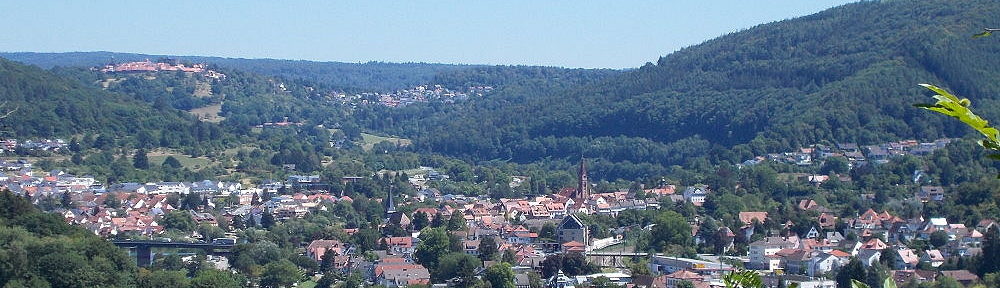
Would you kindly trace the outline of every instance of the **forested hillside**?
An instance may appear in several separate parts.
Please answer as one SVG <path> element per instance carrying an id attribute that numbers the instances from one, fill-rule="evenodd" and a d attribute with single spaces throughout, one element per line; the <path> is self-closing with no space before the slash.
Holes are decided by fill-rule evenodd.
<path id="1" fill-rule="evenodd" d="M 333 88 L 363 91 L 389 91 L 429 83 L 438 73 L 461 70 L 477 67 L 470 65 L 432 64 L 424 63 L 386 63 L 378 62 L 358 63 L 322 62 L 298 60 L 252 59 L 194 56 L 151 55 L 128 53 L 102 52 L 38 53 L 30 52 L 16 52 L 14 53 L 0 53 L 0 57 L 38 66 L 46 69 L 59 66 L 90 67 L 123 62 L 154 60 L 161 58 L 168 58 L 196 63 L 210 63 L 224 68 L 233 69 L 292 80 L 303 80 L 328 86 Z"/>
<path id="2" fill-rule="evenodd" d="M 908 138 L 931 139 L 946 136 L 960 136 L 969 132 L 955 121 L 914 108 L 911 104 L 929 101 L 928 94 L 915 84 L 932 83 L 948 88 L 971 100 L 987 119 L 1000 119 L 1000 85 L 996 80 L 1000 74 L 1000 44 L 996 38 L 971 39 L 971 35 L 1000 20 L 1000 7 L 991 1 L 972 0 L 964 1 L 906 1 L 864 2 L 846 5 L 809 16 L 763 25 L 731 34 L 667 55 L 638 69 L 595 83 L 554 90 L 508 88 L 488 101 L 471 102 L 462 107 L 426 115 L 416 123 L 394 128 L 412 139 L 418 148 L 477 160 L 502 159 L 529 162 L 548 157 L 578 157 L 582 154 L 616 162 L 645 162 L 658 167 L 682 163 L 698 156 L 711 155 L 712 160 L 742 161 L 756 155 L 824 141 L 870 143 Z"/>
<path id="3" fill-rule="evenodd" d="M 934 83 L 971 100 L 987 119 L 1000 119 L 1000 84 L 995 81 L 1000 75 L 1000 38 L 970 39 L 1000 16 L 1000 7 L 984 0 L 859 2 L 807 16 L 763 25 L 730 34 L 675 52 L 631 71 L 593 70 L 519 66 L 472 66 L 376 63 L 356 64 L 177 56 L 181 61 L 208 62 L 232 77 L 213 85 L 212 98 L 180 97 L 167 102 L 174 108 L 183 109 L 221 102 L 222 127 L 246 136 L 254 125 L 284 120 L 324 126 L 358 139 L 361 131 L 410 139 L 413 145 L 406 148 L 458 157 L 473 162 L 497 160 L 521 163 L 571 163 L 581 156 L 595 158 L 592 170 L 597 179 L 639 179 L 666 173 L 672 165 L 690 166 L 724 162 L 737 163 L 768 152 L 784 151 L 815 143 L 854 142 L 868 144 L 904 139 L 929 139 L 964 136 L 971 131 L 955 121 L 914 108 L 912 104 L 931 100 L 918 83 Z M 452 104 L 429 103 L 397 108 L 370 106 L 345 107 L 336 105 L 322 93 L 350 87 L 374 91 L 420 84 L 441 84 L 452 87 L 489 84 L 497 89 L 486 98 Z M 99 65 L 113 61 L 145 60 L 153 55 L 93 52 L 89 53 L 6 53 L 2 55 L 44 67 L 59 65 Z M 156 96 L 147 93 L 164 84 L 132 81 L 108 88 L 157 104 Z"/>
<path id="4" fill-rule="evenodd" d="M 163 137 L 173 139 L 177 146 L 190 146 L 209 145 L 225 139 L 222 129 L 218 126 L 200 122 L 180 111 L 167 109 L 156 109 L 150 105 L 121 94 L 109 93 L 53 74 L 38 68 L 0 59 L 0 100 L 4 105 L 4 114 L 11 113 L 3 122 L 5 136 L 19 138 L 87 136 L 91 138 L 101 135 L 110 140 L 126 143 L 151 142 Z M 152 135 L 162 136 L 152 139 Z"/>

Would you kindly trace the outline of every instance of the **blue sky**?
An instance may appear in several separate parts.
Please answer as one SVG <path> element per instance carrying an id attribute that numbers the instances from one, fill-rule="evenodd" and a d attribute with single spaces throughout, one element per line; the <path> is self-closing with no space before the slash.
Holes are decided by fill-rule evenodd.
<path id="1" fill-rule="evenodd" d="M 810 14 L 853 1 L 817 0 L 591 1 L 483 1 L 461 0 L 423 1 L 182 1 L 0 1 L 0 51 L 21 52 L 111 51 L 156 54 L 292 59 L 351 62 L 379 61 L 478 64 L 539 65 L 594 68 L 620 68 L 637 67 L 677 50 L 724 34 L 761 24 Z"/>

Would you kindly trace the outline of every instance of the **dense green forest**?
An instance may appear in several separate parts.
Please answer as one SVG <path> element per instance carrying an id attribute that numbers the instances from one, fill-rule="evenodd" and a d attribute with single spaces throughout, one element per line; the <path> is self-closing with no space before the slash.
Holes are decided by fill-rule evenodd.
<path id="1" fill-rule="evenodd" d="M 785 151 L 815 143 L 855 142 L 869 145 L 903 139 L 925 140 L 966 135 L 971 130 L 952 120 L 932 115 L 911 106 L 929 99 L 917 83 L 935 83 L 972 100 L 987 119 L 998 119 L 999 68 L 997 38 L 969 39 L 1000 14 L 1000 9 L 988 1 L 921 1 L 858 2 L 812 15 L 768 24 L 733 33 L 678 51 L 634 70 L 620 71 L 518 66 L 467 66 L 416 64 L 353 64 L 294 61 L 177 57 L 184 61 L 206 61 L 232 77 L 212 84 L 212 97 L 193 97 L 183 77 L 164 76 L 152 81 L 128 80 L 107 88 L 159 106 L 184 109 L 221 102 L 224 130 L 256 141 L 265 152 L 292 146 L 305 153 L 283 153 L 305 167 L 318 168 L 319 155 L 333 156 L 321 147 L 327 138 L 359 140 L 361 132 L 403 137 L 413 141 L 411 146 L 382 148 L 450 156 L 476 164 L 505 162 L 567 168 L 581 156 L 593 158 L 592 175 L 597 179 L 647 179 L 678 170 L 675 165 L 690 167 L 739 162 L 769 152 Z M 344 107 L 323 94 L 343 86 L 379 89 L 437 82 L 449 86 L 489 85 L 498 87 L 489 97 L 452 104 L 428 103 L 396 108 L 373 106 Z M 44 67 L 59 65 L 98 65 L 106 62 L 148 59 L 150 55 L 93 52 L 89 53 L 8 53 L 2 55 Z M 329 132 L 308 128 L 255 132 L 252 126 L 285 120 L 332 128 Z M 57 74 L 90 82 L 98 80 L 77 68 L 55 68 Z M 288 162 L 273 158 L 272 165 Z M 298 135 L 310 135 L 304 144 Z"/>
<path id="2" fill-rule="evenodd" d="M 83 229 L 66 223 L 60 214 L 43 213 L 26 200 L 8 191 L 0 191 L 0 286 L 9 287 L 134 287 L 136 268 L 133 260 L 129 258 L 123 250 Z"/>
<path id="3" fill-rule="evenodd" d="M 126 53 L 102 52 L 37 53 L 30 52 L 0 52 L 0 57 L 34 65 L 47 69 L 55 67 L 92 67 L 115 63 L 161 59 L 166 58 L 195 63 L 209 63 L 224 68 L 238 70 L 291 80 L 300 80 L 323 84 L 328 87 L 356 91 L 390 91 L 429 83 L 440 73 L 467 69 L 481 66 L 419 63 L 387 63 L 379 62 L 357 63 L 323 62 L 296 60 L 224 58 L 220 57 L 153 55 Z"/>
<path id="4" fill-rule="evenodd" d="M 112 183 L 120 181 L 189 180 L 212 179 L 242 172 L 241 176 L 268 174 L 286 164 L 297 164 L 300 171 L 311 172 L 320 169 L 321 158 L 332 154 L 330 143 L 332 138 L 359 138 L 358 129 L 340 129 L 353 133 L 348 135 L 338 131 L 337 135 L 319 125 L 336 123 L 346 115 L 324 105 L 309 104 L 315 94 L 310 94 L 305 86 L 289 83 L 283 91 L 273 79 L 253 74 L 244 75 L 237 71 L 226 71 L 232 75 L 224 80 L 205 80 L 183 73 L 158 73 L 154 75 L 135 75 L 106 79 L 102 73 L 84 68 L 55 68 L 50 71 L 0 59 L 0 100 L 10 115 L 3 120 L 3 136 L 22 140 L 31 139 L 60 138 L 68 142 L 68 148 L 57 152 L 49 151 L 16 152 L 20 156 L 43 156 L 37 166 L 43 169 L 62 169 L 83 175 L 92 175 Z M 184 110 L 210 104 L 221 105 L 221 114 L 226 117 L 220 124 L 201 120 Z M 285 120 L 307 122 L 312 125 L 267 129 L 252 129 L 265 122 L 279 122 Z M 155 150 L 174 159 L 149 164 L 148 154 Z M 176 159 L 201 159 L 205 164 L 195 166 L 182 164 Z M 193 92 L 198 85 L 207 85 L 211 95 L 199 96 Z M 107 89 L 102 89 L 101 83 L 109 83 Z"/>
<path id="5" fill-rule="evenodd" d="M 378 237 L 410 234 L 400 226 L 381 226 L 385 210 L 377 198 L 415 192 L 402 171 L 428 165 L 451 177 L 428 184 L 444 193 L 507 198 L 551 193 L 574 185 L 577 160 L 587 156 L 595 193 L 627 190 L 641 194 L 644 186 L 706 184 L 714 191 L 700 208 L 684 201 L 655 210 L 628 210 L 616 216 L 581 215 L 596 237 L 608 237 L 612 228 L 656 224 L 655 230 L 629 235 L 638 249 L 694 257 L 698 253 L 720 253 L 712 238 L 694 246 L 688 219 L 703 218 L 705 231 L 740 226 L 739 211 L 773 211 L 761 230 L 808 231 L 819 212 L 796 209 L 797 200 L 810 199 L 845 216 L 871 208 L 903 217 L 941 217 L 970 226 L 1000 213 L 999 165 L 969 138 L 957 140 L 927 156 L 900 156 L 886 163 L 849 166 L 841 157 L 829 157 L 823 165 L 802 166 L 776 162 L 735 165 L 751 157 L 817 143 L 855 142 L 870 144 L 913 138 L 924 140 L 968 135 L 962 123 L 912 107 L 931 98 L 916 83 L 935 83 L 970 99 L 987 119 L 1000 119 L 998 38 L 970 39 L 971 35 L 1000 17 L 1000 8 L 985 0 L 859 2 L 805 17 L 758 26 L 678 51 L 631 71 L 515 66 L 465 66 L 426 64 L 355 64 L 187 57 L 183 61 L 206 62 L 228 76 L 224 79 L 203 79 L 193 74 L 168 72 L 111 76 L 87 68 L 113 61 L 145 60 L 149 55 L 107 53 L 1 54 L 48 70 L 0 59 L 0 100 L 13 114 L 2 121 L 5 138 L 65 137 L 72 143 L 67 152 L 39 161 L 35 167 L 95 175 L 109 183 L 132 181 L 257 180 L 280 179 L 290 173 L 316 173 L 327 179 L 362 175 L 358 182 L 333 182 L 325 189 L 341 191 L 355 201 L 339 201 L 301 219 L 282 221 L 262 216 L 260 220 L 234 218 L 228 225 L 241 230 L 230 260 L 238 275 L 203 268 L 203 260 L 187 266 L 176 255 L 159 259 L 149 270 L 136 268 L 120 249 L 64 222 L 57 214 L 42 214 L 27 201 L 8 192 L 0 192 L 0 286 L 65 287 L 121 286 L 158 287 L 230 287 L 251 284 L 281 286 L 320 272 L 328 280 L 359 281 L 360 275 L 336 275 L 328 265 L 299 255 L 301 245 L 315 239 L 336 239 L 355 245 L 360 253 L 379 249 Z M 454 87 L 489 85 L 498 89 L 487 97 L 452 104 L 436 102 L 393 108 L 374 105 L 345 105 L 327 96 L 334 90 L 381 91 L 431 83 Z M 417 261 L 429 267 L 435 280 L 450 279 L 479 268 L 447 232 L 464 229 L 460 216 L 433 219 L 418 245 Z M 166 220 L 167 235 L 223 235 L 221 228 Z M 924 203 L 910 197 L 921 185 L 941 185 L 951 194 L 945 201 Z M 220 104 L 219 122 L 201 121 L 184 110 Z M 412 146 L 386 140 L 362 149 L 363 133 L 408 138 Z M 192 194 L 171 200 L 181 209 L 195 209 L 202 199 Z M 761 232 L 749 239 L 737 239 L 732 255 L 745 255 L 747 244 L 765 235 Z M 438 205 L 432 201 L 400 205 L 400 213 Z M 580 259 L 568 254 L 547 260 L 551 267 Z M 830 175 L 822 184 L 801 180 L 801 175 Z M 262 123 L 286 121 L 303 124 L 266 128 Z M 528 180 L 517 188 L 508 184 L 515 175 Z M 170 157 L 151 164 L 152 150 Z M 552 238 L 555 232 L 544 227 L 537 233 Z M 931 244 L 917 241 L 912 247 L 927 248 Z M 351 236 L 341 228 L 360 229 Z M 180 163 L 203 159 L 207 164 Z"/>
<path id="6" fill-rule="evenodd" d="M 870 144 L 908 138 L 925 139 L 964 135 L 971 131 L 952 120 L 932 115 L 911 106 L 929 99 L 916 83 L 935 83 L 971 99 L 987 119 L 998 119 L 1000 87 L 995 80 L 1000 76 L 1000 46 L 995 38 L 973 39 L 969 37 L 1000 16 L 1000 7 L 989 1 L 878 1 L 849 4 L 809 16 L 762 25 L 727 35 L 673 53 L 639 68 L 600 81 L 556 89 L 533 88 L 532 83 L 508 85 L 491 98 L 441 110 L 429 110 L 418 113 L 405 109 L 388 112 L 413 121 L 397 121 L 395 128 L 380 124 L 374 127 L 414 139 L 416 148 L 476 160 L 503 159 L 526 163 L 547 158 L 599 157 L 612 163 L 647 163 L 657 170 L 677 164 L 684 165 L 702 155 L 713 161 L 738 162 L 766 152 L 785 151 L 821 141 Z M 474 70 L 453 72 L 458 79 L 473 78 L 460 75 Z"/>
<path id="7" fill-rule="evenodd" d="M 154 139 L 168 138 L 186 146 L 206 146 L 219 145 L 227 139 L 219 126 L 200 122 L 182 111 L 160 109 L 122 94 L 109 93 L 37 68 L 0 59 L 0 99 L 4 104 L 4 109 L 12 112 L 4 122 L 4 136 L 20 138 L 67 137 L 73 136 L 105 138 L 110 142 L 117 141 L 134 145 L 140 142 L 150 142 Z M 158 134 L 160 138 L 150 138 Z"/>

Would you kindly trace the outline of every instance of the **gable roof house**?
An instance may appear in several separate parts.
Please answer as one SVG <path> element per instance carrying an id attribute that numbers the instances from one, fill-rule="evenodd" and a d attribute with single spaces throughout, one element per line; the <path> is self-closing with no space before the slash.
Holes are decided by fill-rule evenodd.
<path id="1" fill-rule="evenodd" d="M 429 284 L 430 278 L 429 272 L 426 268 L 419 264 L 406 263 L 406 262 L 399 263 L 395 262 L 383 262 L 375 265 L 374 272 L 375 282 L 384 286 L 393 288 L 421 284 Z"/>
<path id="2" fill-rule="evenodd" d="M 684 190 L 683 195 L 684 200 L 690 202 L 695 206 L 702 206 L 709 192 L 711 192 L 708 186 L 703 184 L 696 185 L 690 186 Z"/>
<path id="3" fill-rule="evenodd" d="M 914 196 L 922 202 L 925 203 L 932 201 L 936 202 L 940 202 L 944 201 L 944 191 L 943 187 L 939 186 L 920 186 Z"/>
<path id="4" fill-rule="evenodd" d="M 832 250 L 834 251 L 820 253 L 811 259 L 810 259 L 806 273 L 809 276 L 815 276 L 822 275 L 829 272 L 838 270 L 839 268 L 845 266 L 851 254 L 837 250 Z"/>
<path id="5" fill-rule="evenodd" d="M 791 249 L 797 246 L 797 244 L 781 237 L 765 237 L 765 238 L 752 243 L 749 246 L 749 258 L 750 262 L 748 266 L 752 269 L 774 271 L 772 270 L 780 269 L 780 260 L 773 257 L 775 254 L 784 249 Z"/>
<path id="6" fill-rule="evenodd" d="M 881 250 L 861 249 L 856 256 L 862 263 L 866 267 L 870 267 L 878 263 L 880 259 L 881 255 Z"/>
<path id="7" fill-rule="evenodd" d="M 911 249 L 903 247 L 897 247 L 896 252 L 895 266 L 894 268 L 898 270 L 908 270 L 915 269 L 919 263 L 920 259 Z"/>
<path id="8" fill-rule="evenodd" d="M 964 286 L 968 287 L 973 283 L 978 282 L 979 278 L 976 274 L 974 274 L 967 270 L 953 270 L 949 271 L 939 271 L 940 276 L 952 278 L 959 282 Z"/>
<path id="9" fill-rule="evenodd" d="M 343 243 L 337 240 L 314 240 L 307 246 L 306 250 L 307 256 L 308 256 L 316 261 L 321 261 L 323 256 L 327 253 L 333 253 L 336 255 L 344 255 L 345 247 Z"/>
<path id="10" fill-rule="evenodd" d="M 565 243 L 575 241 L 587 245 L 589 243 L 589 229 L 584 222 L 574 215 L 571 214 L 563 218 L 562 222 L 557 227 L 557 235 L 560 243 Z"/>
<path id="11" fill-rule="evenodd" d="M 940 251 L 941 250 L 934 249 L 930 250 L 927 250 L 923 256 L 921 256 L 920 261 L 927 263 L 932 267 L 936 268 L 944 264 L 945 259 Z"/>
<path id="12" fill-rule="evenodd" d="M 823 229 L 831 229 L 835 228 L 837 217 L 829 213 L 822 212 L 817 218 L 817 224 L 818 222 L 820 228 Z"/>

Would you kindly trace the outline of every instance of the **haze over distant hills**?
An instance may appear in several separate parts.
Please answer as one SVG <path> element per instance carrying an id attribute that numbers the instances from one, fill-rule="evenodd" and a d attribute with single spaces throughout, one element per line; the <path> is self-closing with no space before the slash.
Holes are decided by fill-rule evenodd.
<path id="1" fill-rule="evenodd" d="M 0 239 L 14 239 L 0 249 L 0 284 L 40 287 L 90 287 L 99 285 L 165 287 L 150 279 L 172 274 L 175 282 L 226 281 L 197 287 L 292 286 L 263 284 L 275 275 L 290 276 L 287 283 L 303 282 L 305 275 L 324 274 L 327 283 L 344 280 L 330 260 L 363 258 L 328 253 L 321 259 L 299 253 L 314 240 L 338 239 L 352 255 L 389 247 L 386 243 L 421 232 L 414 257 L 433 283 L 451 282 L 457 264 L 496 260 L 469 255 L 446 233 L 535 222 L 543 227 L 527 239 L 515 228 L 498 242 L 480 241 L 479 248 L 514 263 L 520 252 L 495 250 L 525 244 L 515 251 L 545 251 L 555 257 L 537 263 L 556 277 L 573 241 L 552 246 L 559 226 L 540 223 L 571 215 L 597 241 L 627 239 L 620 250 L 692 258 L 711 253 L 740 257 L 769 245 L 764 235 L 803 236 L 814 229 L 847 234 L 840 244 L 883 237 L 919 252 L 945 248 L 958 255 L 973 245 L 970 228 L 999 214 L 999 164 L 974 143 L 973 132 L 960 122 L 912 106 L 933 99 L 918 83 L 933 83 L 970 99 L 975 110 L 988 119 L 1000 120 L 1000 37 L 970 38 L 984 27 L 1000 27 L 1000 5 L 988 0 L 861 2 L 733 33 L 661 57 L 641 67 L 628 70 L 409 63 L 347 63 L 91 52 L 57 53 L 0 53 L 0 100 L 0 158 L 9 191 L 0 192 Z M 195 241 L 195 231 L 203 241 L 239 235 L 227 261 L 236 272 L 192 273 L 176 253 L 154 262 L 152 269 L 137 269 L 124 252 L 89 234 L 133 240 Z M 976 266 L 1000 252 L 995 229 L 990 229 L 980 256 L 958 258 L 931 270 L 980 269 L 977 273 L 995 273 L 1000 267 Z M 887 225 L 938 219 L 965 226 L 940 225 L 971 236 L 924 236 L 915 230 L 869 226 L 872 218 L 878 216 Z M 388 95 L 402 89 L 413 96 L 404 102 Z M 644 267 L 638 255 L 626 268 Z M 755 260 L 770 269 L 770 256 Z M 88 229 L 69 228 L 66 219 Z M 882 260 L 870 275 L 880 275 Z M 55 213 L 41 214 L 32 204 Z"/>
<path id="2" fill-rule="evenodd" d="M 25 52 L 0 52 L 1 57 L 41 67 L 47 69 L 58 66 L 92 67 L 115 63 L 151 60 L 167 58 L 194 63 L 209 63 L 223 67 L 290 79 L 303 79 L 329 86 L 347 89 L 374 90 L 380 91 L 406 88 L 427 83 L 438 73 L 476 67 L 472 65 L 434 64 L 428 63 L 392 63 L 376 62 L 360 63 L 322 62 L 298 60 L 225 58 L 219 57 L 165 55 L 107 52 L 92 52 L 43 53 Z"/>
<path id="3" fill-rule="evenodd" d="M 418 148 L 476 159 L 511 159 L 528 162 L 547 157 L 572 157 L 581 153 L 614 161 L 652 162 L 661 165 L 677 164 L 720 147 L 734 153 L 715 153 L 716 159 L 736 162 L 769 151 L 780 151 L 822 141 L 871 143 L 908 138 L 928 139 L 963 135 L 969 131 L 951 119 L 929 114 L 910 105 L 932 100 L 917 83 L 935 83 L 971 99 L 974 106 L 990 119 L 1000 119 L 1000 81 L 1000 42 L 995 38 L 971 39 L 971 35 L 1000 20 L 1000 7 L 991 1 L 891 1 L 853 3 L 804 17 L 764 25 L 711 40 L 660 58 L 656 62 L 594 84 L 532 94 L 522 89 L 450 111 L 429 114 L 414 124 L 389 128 L 413 139 Z"/>
<path id="4" fill-rule="evenodd" d="M 393 90 L 420 84 L 440 83 L 449 85 L 496 84 L 499 91 L 487 98 L 449 106 L 417 105 L 403 108 L 356 111 L 344 120 L 371 132 L 395 135 L 412 139 L 416 150 L 441 153 L 476 161 L 496 159 L 527 163 L 546 158 L 575 158 L 582 154 L 613 162 L 647 163 L 654 170 L 700 157 L 736 162 L 753 156 L 825 141 L 871 143 L 913 138 L 924 139 L 964 135 L 969 131 L 954 121 L 913 108 L 911 104 L 931 101 L 916 83 L 934 83 L 973 100 L 973 105 L 989 119 L 1000 119 L 999 99 L 1000 45 L 996 38 L 974 39 L 968 37 L 1000 19 L 1000 7 L 987 0 L 964 1 L 902 1 L 853 3 L 804 17 L 767 24 L 716 38 L 663 57 L 638 69 L 628 71 L 569 69 L 547 67 L 372 63 L 358 64 L 179 56 L 183 61 L 204 62 L 223 67 L 338 89 Z M 63 65 L 99 65 L 113 61 L 141 60 L 159 56 L 123 53 L 87 52 L 79 53 L 5 53 L 1 56 L 44 67 Z"/>

